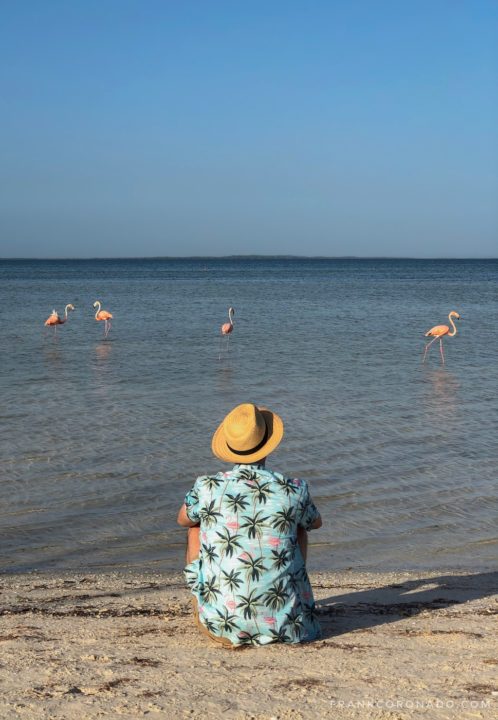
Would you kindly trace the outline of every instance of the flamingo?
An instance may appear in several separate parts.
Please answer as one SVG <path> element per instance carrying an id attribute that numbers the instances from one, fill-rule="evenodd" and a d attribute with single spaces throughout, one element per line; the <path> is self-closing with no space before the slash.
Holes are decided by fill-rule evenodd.
<path id="1" fill-rule="evenodd" d="M 48 326 L 54 326 L 54 334 L 56 334 L 57 325 L 64 324 L 68 319 L 68 311 L 72 311 L 76 308 L 71 304 L 67 304 L 65 307 L 64 317 L 63 315 L 62 319 L 54 308 L 52 312 L 43 325 Z"/>
<path id="2" fill-rule="evenodd" d="M 423 362 L 425 362 L 427 352 L 429 348 L 435 341 L 439 339 L 440 345 L 440 352 L 443 365 L 445 362 L 442 338 L 446 335 L 450 337 L 456 336 L 457 330 L 452 318 L 460 319 L 460 315 L 455 311 L 451 311 L 448 316 L 449 321 L 452 327 L 451 333 L 449 325 L 439 325 L 435 326 L 425 333 L 425 337 L 432 337 L 433 339 L 426 344 L 424 351 Z"/>
<path id="3" fill-rule="evenodd" d="M 104 326 L 104 338 L 107 338 L 109 332 L 111 328 L 111 324 L 109 321 L 114 317 L 111 313 L 105 310 L 101 310 L 101 301 L 94 301 L 93 308 L 98 307 L 97 311 L 95 315 L 95 321 L 104 321 L 105 325 Z"/>
<path id="4" fill-rule="evenodd" d="M 229 341 L 229 337 L 232 332 L 234 328 L 234 324 L 233 317 L 235 313 L 235 309 L 229 306 L 228 311 L 229 322 L 222 324 L 221 329 L 220 327 L 221 336 L 227 336 L 226 348 L 228 353 Z M 220 360 L 221 358 L 221 343 L 222 341 L 220 336 Z"/>

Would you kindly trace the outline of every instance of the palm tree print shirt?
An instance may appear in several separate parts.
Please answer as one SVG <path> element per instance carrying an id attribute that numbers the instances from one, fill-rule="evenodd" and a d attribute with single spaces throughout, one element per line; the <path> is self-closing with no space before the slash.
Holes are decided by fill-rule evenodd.
<path id="1" fill-rule="evenodd" d="M 311 498 L 306 481 L 287 478 L 260 465 L 236 465 L 231 471 L 199 477 L 185 499 L 187 514 L 191 521 L 200 524 L 200 557 L 185 567 L 185 578 L 198 603 L 200 621 L 213 634 L 227 638 L 235 645 L 280 642 L 294 643 L 312 640 L 320 636 L 311 586 L 297 541 L 297 530 L 299 526 L 309 530 L 319 514 Z"/>

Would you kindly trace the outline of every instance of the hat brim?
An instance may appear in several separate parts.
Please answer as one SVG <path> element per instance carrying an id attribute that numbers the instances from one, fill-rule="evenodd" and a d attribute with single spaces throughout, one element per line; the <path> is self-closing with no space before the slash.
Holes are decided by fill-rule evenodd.
<path id="1" fill-rule="evenodd" d="M 279 415 L 263 407 L 257 407 L 263 416 L 267 427 L 267 439 L 264 445 L 260 447 L 253 453 L 237 453 L 230 449 L 226 442 L 223 429 L 224 421 L 218 427 L 213 436 L 211 445 L 214 455 L 221 460 L 238 464 L 248 464 L 255 462 L 264 458 L 276 449 L 283 437 L 284 433 L 284 428 L 282 420 Z"/>

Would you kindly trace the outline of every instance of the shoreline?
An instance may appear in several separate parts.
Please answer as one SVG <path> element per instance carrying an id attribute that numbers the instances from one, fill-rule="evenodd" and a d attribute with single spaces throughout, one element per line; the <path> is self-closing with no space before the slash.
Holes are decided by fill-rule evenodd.
<path id="1" fill-rule="evenodd" d="M 71 720 L 90 718 L 209 718 L 306 720 L 319 717 L 399 719 L 421 715 L 427 718 L 492 718 L 498 710 L 498 650 L 496 640 L 498 612 L 498 572 L 433 571 L 365 572 L 358 571 L 310 572 L 324 638 L 311 644 L 258 647 L 232 652 L 213 645 L 193 625 L 189 592 L 180 573 L 120 571 L 108 572 L 36 572 L 0 575 L 0 665 L 3 681 L 0 709 L 2 720 L 52 718 Z"/>
<path id="2" fill-rule="evenodd" d="M 162 561 L 146 563 L 137 562 L 132 563 L 77 566 L 72 568 L 62 567 L 33 567 L 33 569 L 0 567 L 0 584 L 4 581 L 18 577 L 43 577 L 56 579 L 61 578 L 83 576 L 157 576 L 174 579 L 183 578 L 183 565 L 179 562 L 173 565 L 164 566 Z M 396 574 L 403 574 L 417 576 L 453 575 L 457 576 L 497 572 L 494 566 L 487 563 L 480 564 L 471 568 L 466 564 L 431 567 L 422 567 L 416 564 L 400 568 L 387 566 L 372 567 L 368 565 L 346 564 L 337 565 L 333 570 L 323 566 L 312 558 L 307 559 L 307 568 L 310 576 L 332 576 L 355 574 L 359 575 L 384 576 Z M 182 544 L 182 555 L 186 547 Z M 313 546 L 309 546 L 313 552 Z"/>

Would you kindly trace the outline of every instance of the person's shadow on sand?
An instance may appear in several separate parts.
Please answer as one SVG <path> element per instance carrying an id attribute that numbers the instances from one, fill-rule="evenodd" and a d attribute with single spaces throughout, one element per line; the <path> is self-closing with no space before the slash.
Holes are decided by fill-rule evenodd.
<path id="1" fill-rule="evenodd" d="M 498 593 L 498 571 L 477 574 L 429 576 L 425 578 L 407 580 L 377 588 L 373 588 L 334 595 L 316 601 L 318 616 L 322 629 L 322 639 L 334 637 L 349 632 L 399 621 L 404 618 L 418 615 L 422 612 L 438 610 L 491 596 Z M 498 609 L 486 609 L 481 612 L 487 615 L 496 613 Z M 331 586 L 315 584 L 313 588 L 318 589 Z M 355 587 L 358 578 L 352 578 L 351 587 Z"/>

